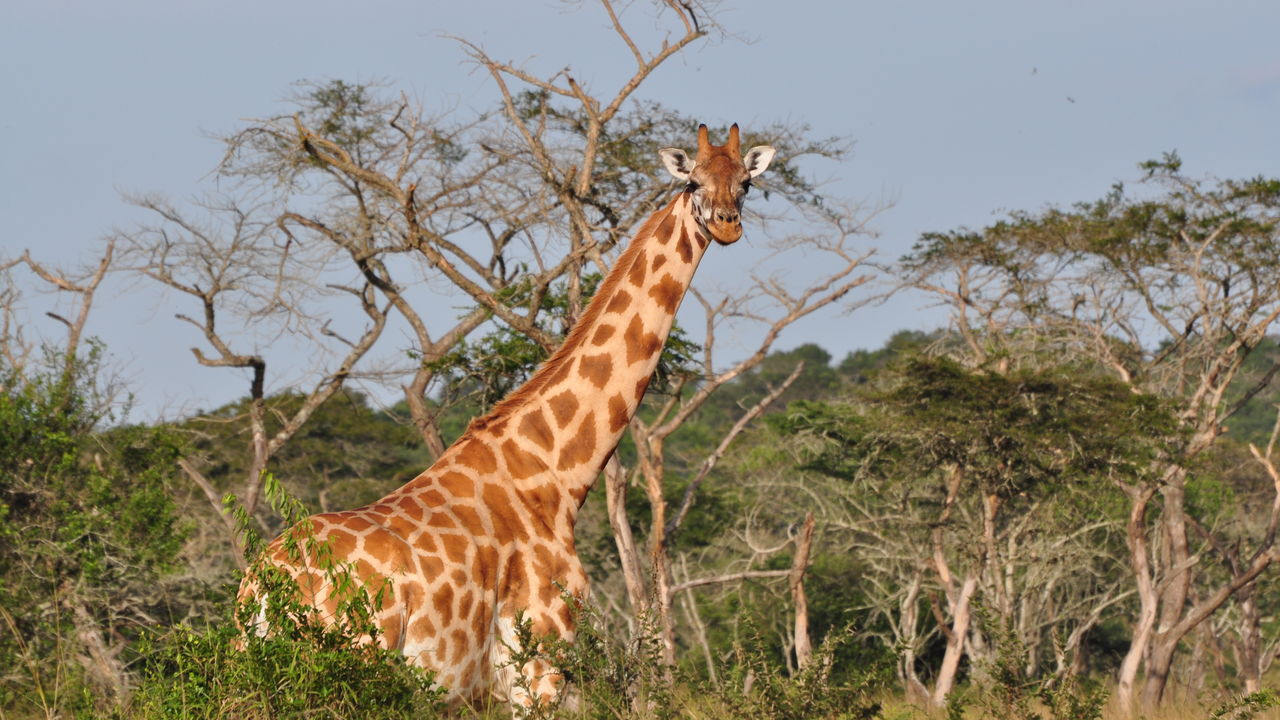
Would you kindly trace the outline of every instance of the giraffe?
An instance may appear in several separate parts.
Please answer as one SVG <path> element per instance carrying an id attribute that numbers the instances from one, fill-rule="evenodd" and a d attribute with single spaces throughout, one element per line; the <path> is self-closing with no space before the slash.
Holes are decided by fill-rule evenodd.
<path id="1" fill-rule="evenodd" d="M 666 205 L 646 220 L 617 261 L 561 347 L 520 387 L 478 419 L 422 474 L 376 502 L 358 509 L 310 516 L 310 532 L 329 547 L 333 559 L 348 564 L 366 589 L 385 587 L 375 619 L 378 643 L 404 653 L 413 663 L 433 671 L 455 705 L 494 692 L 513 704 L 554 697 L 563 678 L 540 659 L 512 669 L 516 614 L 522 611 L 538 635 L 551 634 L 573 641 L 573 601 L 587 597 L 588 581 L 575 551 L 574 530 L 577 513 L 641 401 L 680 304 L 710 240 L 728 246 L 742 237 L 741 208 L 752 179 L 766 169 L 776 151 L 761 145 L 740 156 L 738 126 L 732 125 L 725 146 L 711 145 L 706 125 L 699 125 L 695 158 L 674 147 L 659 151 L 664 167 L 686 186 Z M 286 554 L 282 534 L 267 547 L 267 558 L 297 579 L 304 600 L 329 619 L 335 616 L 334 593 L 309 560 Z M 240 595 L 252 603 L 256 587 L 251 573 L 242 583 Z"/>

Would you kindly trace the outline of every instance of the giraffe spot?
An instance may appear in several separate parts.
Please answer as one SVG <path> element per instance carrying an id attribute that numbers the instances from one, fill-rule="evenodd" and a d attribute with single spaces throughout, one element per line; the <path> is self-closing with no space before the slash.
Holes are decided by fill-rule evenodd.
<path id="1" fill-rule="evenodd" d="M 620 313 L 627 308 L 631 300 L 630 294 L 623 290 L 618 290 L 610 299 L 605 308 L 605 313 Z"/>
<path id="2" fill-rule="evenodd" d="M 452 622 L 453 610 L 454 589 L 452 585 L 445 583 L 432 595 L 432 605 L 436 612 L 436 616 L 440 619 L 441 626 L 446 627 Z"/>
<path id="3" fill-rule="evenodd" d="M 575 394 L 571 390 L 567 390 L 559 394 L 550 398 L 548 402 L 554 417 L 558 426 L 562 429 L 566 427 L 572 419 L 578 407 L 578 400 Z"/>
<path id="4" fill-rule="evenodd" d="M 408 497 L 401 504 L 401 512 L 407 517 L 409 521 L 416 523 L 420 522 L 423 518 L 423 508 L 416 498 Z"/>
<path id="5" fill-rule="evenodd" d="M 679 240 L 677 244 L 677 251 L 680 256 L 682 261 L 687 264 L 691 262 L 692 258 L 692 247 L 689 240 L 688 231 L 686 226 L 682 226 Z"/>
<path id="6" fill-rule="evenodd" d="M 551 450 L 554 440 L 551 429 L 546 420 L 540 408 L 536 408 L 523 416 L 518 427 L 520 434 L 532 441 L 546 451 Z"/>
<path id="7" fill-rule="evenodd" d="M 348 514 L 344 512 L 342 524 L 347 530 L 358 534 L 366 530 L 375 524 L 360 514 L 352 513 Z"/>
<path id="8" fill-rule="evenodd" d="M 675 213 L 668 213 L 664 219 L 660 223 L 655 233 L 655 237 L 660 244 L 665 244 L 672 238 L 675 222 Z"/>
<path id="9" fill-rule="evenodd" d="M 568 377 L 572 369 L 575 358 L 571 357 L 559 362 L 546 381 L 545 387 L 550 388 L 556 386 Z"/>
<path id="10" fill-rule="evenodd" d="M 640 316 L 638 314 L 633 317 L 624 334 L 624 340 L 626 347 L 628 365 L 651 358 L 660 347 L 660 341 L 655 333 L 645 332 Z"/>
<path id="11" fill-rule="evenodd" d="M 695 239 L 699 246 L 701 248 L 705 249 L 709 242 L 707 235 L 700 230 L 696 230 L 694 235 Z"/>
<path id="12" fill-rule="evenodd" d="M 629 409 L 625 400 L 620 394 L 614 394 L 609 401 L 609 422 L 610 432 L 615 433 L 619 431 L 628 424 L 630 417 Z"/>
<path id="13" fill-rule="evenodd" d="M 469 540 L 465 537 L 460 535 L 449 533 L 440 535 L 440 541 L 444 548 L 448 560 L 453 563 L 463 563 L 466 559 Z"/>
<path id="14" fill-rule="evenodd" d="M 437 508 L 444 505 L 447 500 L 446 496 L 442 494 L 439 490 L 433 488 L 422 493 L 420 498 L 425 504 L 427 508 Z"/>
<path id="15" fill-rule="evenodd" d="M 417 525 L 402 515 L 397 515 L 387 519 L 387 527 L 394 533 L 406 539 L 417 529 Z"/>
<path id="16" fill-rule="evenodd" d="M 597 388 L 603 388 L 609 379 L 612 368 L 612 362 L 607 352 L 592 356 L 583 357 L 580 366 L 579 375 L 590 382 Z"/>
<path id="17" fill-rule="evenodd" d="M 495 548 L 487 546 L 480 546 L 473 559 L 472 575 L 476 578 L 476 585 L 482 589 L 488 589 L 492 587 L 498 568 L 498 554 Z"/>
<path id="18" fill-rule="evenodd" d="M 490 618 L 486 612 L 483 602 L 472 617 L 471 628 L 474 637 L 485 637 L 488 633 L 490 622 Z M 484 666 L 478 665 L 482 668 Z"/>
<path id="19" fill-rule="evenodd" d="M 486 474 L 496 472 L 497 468 L 497 459 L 494 453 L 487 444 L 482 441 L 473 438 L 464 443 L 460 448 L 456 456 L 456 461 L 460 464 L 473 470 L 480 474 Z"/>
<path id="20" fill-rule="evenodd" d="M 436 542 L 430 533 L 423 532 L 417 535 L 415 546 L 421 552 L 433 553 L 437 551 Z"/>
<path id="21" fill-rule="evenodd" d="M 464 529 L 474 537 L 484 536 L 488 534 L 483 521 L 479 513 L 474 507 L 467 505 L 456 505 L 451 508 L 453 513 Z"/>
<path id="22" fill-rule="evenodd" d="M 484 487 L 482 495 L 485 504 L 489 511 L 496 541 L 503 546 L 509 545 L 513 540 L 517 539 L 522 541 L 528 539 L 528 532 L 513 506 L 509 493 L 503 486 L 488 482 Z"/>
<path id="23" fill-rule="evenodd" d="M 465 631 L 461 630 L 454 630 L 452 634 L 452 638 L 456 648 L 453 654 L 452 664 L 456 666 L 460 665 L 462 661 L 466 656 L 466 652 L 468 647 L 467 637 Z"/>
<path id="24" fill-rule="evenodd" d="M 528 607 L 528 576 L 525 568 L 523 554 L 518 552 L 512 554 L 508 561 L 506 572 L 507 586 L 505 596 L 508 600 L 511 608 Z"/>
<path id="25" fill-rule="evenodd" d="M 471 613 L 472 606 L 475 598 L 474 594 L 471 590 L 467 590 L 459 599 L 457 615 L 461 618 L 469 618 Z"/>
<path id="26" fill-rule="evenodd" d="M 539 600 L 544 607 L 550 606 L 559 593 L 555 583 L 563 583 L 567 580 L 568 564 L 564 558 L 550 551 L 545 545 L 540 544 L 534 547 L 534 576 L 540 579 Z"/>
<path id="27" fill-rule="evenodd" d="M 422 576 L 429 581 L 439 577 L 444 573 L 444 563 L 440 558 L 433 555 L 419 555 L 419 570 Z"/>
<path id="28" fill-rule="evenodd" d="M 373 534 L 364 540 L 364 552 L 371 556 L 385 567 L 395 559 L 397 549 L 386 532 Z"/>
<path id="29" fill-rule="evenodd" d="M 434 512 L 428 520 L 427 525 L 431 527 L 450 529 L 456 528 L 457 524 L 449 514 L 445 512 Z"/>
<path id="30" fill-rule="evenodd" d="M 543 523 L 543 527 L 550 527 L 550 520 L 554 518 L 558 512 L 561 499 L 560 489 L 552 483 L 545 483 L 524 492 L 526 503 L 531 507 L 535 519 L 541 518 L 547 521 Z"/>
<path id="31" fill-rule="evenodd" d="M 590 461 L 595 451 L 596 438 L 595 415 L 593 411 L 587 413 L 574 436 L 562 447 L 557 468 L 562 471 L 573 468 Z"/>
<path id="32" fill-rule="evenodd" d="M 450 578 L 455 586 L 462 587 L 467 584 L 467 576 L 464 570 L 460 568 L 455 568 L 450 574 Z"/>
<path id="33" fill-rule="evenodd" d="M 674 313 L 679 304 L 685 288 L 668 273 L 660 281 L 651 287 L 648 294 L 668 315 Z"/>
<path id="34" fill-rule="evenodd" d="M 455 498 L 467 498 L 474 497 L 475 493 L 475 482 L 467 476 L 457 472 L 450 471 L 444 473 L 437 479 L 437 483 L 443 490 L 451 495 Z"/>
<path id="35" fill-rule="evenodd" d="M 591 341 L 593 345 L 599 346 L 605 344 L 613 334 L 615 330 L 614 326 L 610 325 L 601 325 L 594 333 Z"/>
<path id="36" fill-rule="evenodd" d="M 420 613 L 418 617 L 410 623 L 409 630 L 410 641 L 416 644 L 422 642 L 436 634 L 437 629 L 429 614 L 425 613 Z"/>
<path id="37" fill-rule="evenodd" d="M 546 470 L 546 465 L 536 456 L 522 449 L 512 439 L 508 439 L 503 442 L 501 448 L 508 474 L 515 479 L 523 479 L 534 475 Z"/>
<path id="38" fill-rule="evenodd" d="M 643 397 L 646 391 L 652 376 L 651 375 L 642 378 L 637 381 L 635 388 L 635 400 L 638 404 Z"/>
<path id="39" fill-rule="evenodd" d="M 332 553 L 335 558 L 343 559 L 350 557 L 356 548 L 357 542 L 357 536 L 339 529 L 335 528 L 330 530 L 327 536 L 327 540 Z"/>
<path id="40" fill-rule="evenodd" d="M 402 623 L 398 613 L 390 615 L 382 620 L 381 625 L 381 635 L 380 642 L 386 647 L 392 649 L 397 649 L 402 647 L 404 638 L 401 637 Z"/>
<path id="41" fill-rule="evenodd" d="M 651 269 L 652 272 L 656 272 L 661 266 L 665 264 L 667 258 L 665 254 L 659 254 L 654 257 Z"/>
<path id="42" fill-rule="evenodd" d="M 628 273 L 628 279 L 634 285 L 639 286 L 643 286 L 646 270 L 647 256 L 643 250 L 640 250 L 634 260 Z"/>
<path id="43" fill-rule="evenodd" d="M 314 599 L 323 585 L 323 580 L 318 574 L 309 571 L 297 575 L 295 579 L 300 591 L 307 597 Z"/>
<path id="44" fill-rule="evenodd" d="M 448 652 L 448 642 L 443 638 L 438 638 L 434 654 L 437 662 L 438 663 L 442 664 L 446 661 Z"/>
<path id="45" fill-rule="evenodd" d="M 560 628 L 562 632 L 567 633 L 573 629 L 575 625 L 572 606 L 568 603 L 562 603 L 557 612 Z"/>

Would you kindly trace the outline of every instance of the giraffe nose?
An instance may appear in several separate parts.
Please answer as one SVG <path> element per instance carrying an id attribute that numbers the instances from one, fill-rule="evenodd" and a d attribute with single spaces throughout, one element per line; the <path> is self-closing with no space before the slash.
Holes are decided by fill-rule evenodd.
<path id="1" fill-rule="evenodd" d="M 739 220 L 739 213 L 735 210 L 717 209 L 715 213 L 715 219 L 717 222 L 729 224 L 737 224 Z"/>

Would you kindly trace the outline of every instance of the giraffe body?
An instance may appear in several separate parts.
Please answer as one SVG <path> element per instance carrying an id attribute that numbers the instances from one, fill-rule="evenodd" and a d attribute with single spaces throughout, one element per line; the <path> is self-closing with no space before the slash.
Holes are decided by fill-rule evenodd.
<path id="1" fill-rule="evenodd" d="M 372 590 L 391 580 L 376 619 L 381 645 L 402 651 L 414 663 L 433 670 L 452 701 L 461 702 L 495 691 L 516 702 L 528 701 L 516 687 L 515 672 L 524 672 L 530 691 L 547 698 L 555 694 L 562 678 L 539 660 L 518 669 L 508 663 L 517 613 L 523 611 L 538 635 L 550 633 L 572 641 L 574 632 L 571 598 L 585 599 L 589 584 L 574 547 L 575 516 L 641 401 L 680 303 L 711 240 L 728 245 L 741 237 L 740 207 L 750 179 L 765 170 L 774 150 L 759 146 L 740 158 L 736 124 L 725 146 L 710 146 L 705 125 L 700 127 L 696 162 L 677 149 L 661 151 L 669 171 L 689 185 L 645 222 L 619 258 L 561 348 L 522 386 L 480 418 L 425 472 L 377 502 L 355 510 L 318 514 L 309 519 L 314 538 L 328 542 L 334 559 L 352 564 L 361 582 Z M 306 600 L 331 617 L 335 603 L 323 579 L 306 563 L 291 563 L 279 538 L 268 549 L 270 560 L 295 575 Z M 242 598 L 255 592 L 252 577 L 241 586 Z"/>

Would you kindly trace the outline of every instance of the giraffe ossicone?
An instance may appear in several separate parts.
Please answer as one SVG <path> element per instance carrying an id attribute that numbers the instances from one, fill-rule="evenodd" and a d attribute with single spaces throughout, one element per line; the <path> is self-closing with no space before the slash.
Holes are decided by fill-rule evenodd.
<path id="1" fill-rule="evenodd" d="M 354 510 L 313 515 L 308 521 L 315 539 L 326 543 L 334 560 L 348 565 L 371 594 L 385 587 L 375 619 L 381 645 L 403 652 L 412 663 L 432 670 L 452 701 L 462 702 L 496 691 L 510 701 L 527 703 L 531 692 L 548 699 L 557 692 L 563 677 L 541 659 L 511 668 L 517 612 L 532 621 L 534 632 L 574 639 L 573 599 L 585 599 L 589 583 L 575 551 L 574 526 L 579 509 L 637 409 L 697 265 L 712 240 L 727 246 L 742 236 L 741 208 L 751 180 L 766 169 L 774 154 L 773 148 L 759 145 L 740 156 L 738 125 L 731 126 L 725 146 L 712 145 L 702 124 L 695 158 L 673 148 L 659 152 L 670 173 L 687 185 L 647 220 L 614 265 L 563 344 L 526 383 L 479 418 L 422 474 L 375 503 Z M 298 578 L 303 600 L 333 618 L 337 602 L 312 558 L 291 559 L 281 536 L 268 547 L 267 560 Z M 240 598 L 253 603 L 257 587 L 251 574 L 241 583 Z"/>

